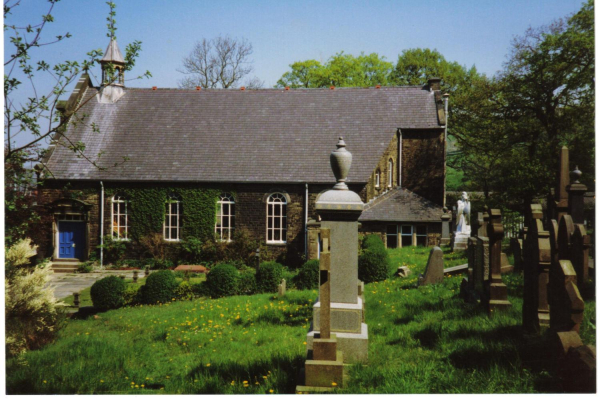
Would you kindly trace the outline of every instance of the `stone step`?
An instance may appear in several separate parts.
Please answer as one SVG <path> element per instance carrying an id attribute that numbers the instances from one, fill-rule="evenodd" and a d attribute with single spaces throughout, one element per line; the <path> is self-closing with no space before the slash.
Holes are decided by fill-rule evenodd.
<path id="1" fill-rule="evenodd" d="M 78 260 L 72 260 L 60 260 L 51 262 L 51 267 L 54 273 L 73 273 L 77 271 L 79 266 L 82 263 Z"/>

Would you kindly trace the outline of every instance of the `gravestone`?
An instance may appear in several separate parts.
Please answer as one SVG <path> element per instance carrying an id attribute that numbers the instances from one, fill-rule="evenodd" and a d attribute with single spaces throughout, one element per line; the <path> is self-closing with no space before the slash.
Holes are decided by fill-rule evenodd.
<path id="1" fill-rule="evenodd" d="M 488 213 L 489 217 L 488 231 L 489 247 L 490 252 L 489 257 L 490 276 L 489 285 L 489 310 L 501 309 L 505 309 L 512 306 L 507 297 L 507 287 L 503 282 L 501 276 L 501 249 L 502 239 L 504 235 L 504 231 L 501 219 L 501 211 L 498 209 L 490 209 Z"/>
<path id="2" fill-rule="evenodd" d="M 418 281 L 418 286 L 433 284 L 438 284 L 442 282 L 444 274 L 443 259 L 443 252 L 440 247 L 434 246 L 430 252 L 430 253 L 424 275 L 420 275 Z"/>
<path id="3" fill-rule="evenodd" d="M 319 300 L 321 304 L 319 311 L 320 315 L 320 332 L 312 339 L 312 349 L 309 353 L 305 365 L 305 379 L 304 384 L 296 388 L 296 392 L 311 391 L 314 387 L 331 388 L 333 383 L 342 388 L 344 384 L 344 375 L 343 352 L 338 349 L 338 343 L 336 335 L 331 333 L 331 254 L 330 250 L 331 236 L 329 229 L 323 228 L 321 232 L 322 250 L 320 254 L 319 273 L 320 286 L 319 291 Z"/>
<path id="4" fill-rule="evenodd" d="M 532 216 L 528 230 L 528 234 L 526 239 L 528 252 L 525 257 L 524 266 L 523 328 L 527 331 L 533 333 L 539 332 L 541 325 L 545 326 L 549 326 L 548 287 L 548 273 L 551 261 L 550 233 L 543 229 L 541 204 L 531 204 L 531 211 Z"/>
<path id="5" fill-rule="evenodd" d="M 363 322 L 363 299 L 358 294 L 358 219 L 364 208 L 364 204 L 356 193 L 348 189 L 345 182 L 351 163 L 351 154 L 346 150 L 344 141 L 341 137 L 336 148 L 330 156 L 331 166 L 337 181 L 333 189 L 321 193 L 317 198 L 315 208 L 321 219 L 321 228 L 330 230 L 331 266 L 330 272 L 331 278 L 331 301 L 330 322 L 331 332 L 336 334 L 338 349 L 344 353 L 344 362 L 350 363 L 367 362 L 368 356 L 368 331 L 367 324 Z M 321 298 L 313 307 L 313 323 L 307 337 L 307 349 L 311 351 L 314 337 L 319 334 L 321 326 L 320 318 Z"/>
<path id="6" fill-rule="evenodd" d="M 567 147 L 563 146 L 560 151 L 559 168 L 557 176 L 556 185 L 554 192 L 554 196 L 549 197 L 548 202 L 548 209 L 550 217 L 549 218 L 560 222 L 560 220 L 564 215 L 568 213 L 568 197 L 567 186 L 569 183 L 569 151 Z"/>
<path id="7" fill-rule="evenodd" d="M 579 180 L 582 174 L 577 167 L 570 174 L 571 184 L 565 188 L 568 194 L 568 210 L 569 214 L 572 218 L 574 223 L 584 224 L 584 195 L 587 191 L 587 187 L 579 182 Z"/>
<path id="8" fill-rule="evenodd" d="M 286 280 L 284 279 L 283 278 L 278 286 L 278 297 L 282 297 L 285 296 L 286 292 Z"/>
<path id="9" fill-rule="evenodd" d="M 510 248 L 513 255 L 514 263 L 514 270 L 519 271 L 523 270 L 523 264 L 524 260 L 523 253 L 523 240 L 515 237 L 510 239 Z"/>
<path id="10" fill-rule="evenodd" d="M 589 276 L 589 251 L 591 243 L 590 237 L 586 232 L 585 226 L 582 224 L 575 224 L 574 226 L 575 232 L 572 234 L 570 259 L 577 275 L 577 285 L 580 292 L 583 292 L 585 288 L 585 284 Z"/>
<path id="11" fill-rule="evenodd" d="M 450 226 L 452 217 L 451 213 L 447 212 L 445 207 L 444 211 L 441 216 L 442 224 L 442 232 L 440 245 L 449 245 L 451 240 L 450 231 Z"/>
<path id="12" fill-rule="evenodd" d="M 512 272 L 514 270 L 514 266 L 509 264 L 508 258 L 506 253 L 502 252 L 501 253 L 501 274 L 504 274 Z"/>
<path id="13" fill-rule="evenodd" d="M 553 331 L 574 331 L 579 332 L 580 325 L 583 319 L 584 303 L 577 286 L 577 275 L 570 259 L 571 251 L 571 237 L 575 228 L 570 215 L 564 214 L 559 223 L 558 232 L 551 231 L 550 235 L 552 252 L 552 263 L 550 269 L 549 295 L 550 315 L 550 326 Z M 553 220 L 552 227 L 556 225 Z"/>

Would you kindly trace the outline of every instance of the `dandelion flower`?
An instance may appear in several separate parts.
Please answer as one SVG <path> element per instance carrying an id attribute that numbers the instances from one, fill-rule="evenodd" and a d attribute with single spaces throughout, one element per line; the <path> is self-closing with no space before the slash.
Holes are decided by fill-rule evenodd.
<path id="1" fill-rule="evenodd" d="M 336 382 L 332 382 L 332 386 L 334 387 L 338 385 L 337 384 Z"/>
<path id="2" fill-rule="evenodd" d="M 275 390 L 271 389 L 270 388 L 269 393 L 273 393 L 274 391 Z"/>
<path id="3" fill-rule="evenodd" d="M 206 367 L 210 367 L 211 365 L 212 364 L 208 363 L 207 362 Z"/>

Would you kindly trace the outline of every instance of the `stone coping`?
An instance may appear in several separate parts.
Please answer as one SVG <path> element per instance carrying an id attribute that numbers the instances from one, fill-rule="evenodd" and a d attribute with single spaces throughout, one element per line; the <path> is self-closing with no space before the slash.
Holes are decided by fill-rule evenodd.
<path id="1" fill-rule="evenodd" d="M 361 297 L 357 296 L 357 303 L 355 304 L 345 303 L 335 302 L 331 302 L 330 305 L 331 308 L 341 309 L 358 310 L 362 310 L 363 306 Z M 320 300 L 314 304 L 314 307 L 320 307 Z"/>

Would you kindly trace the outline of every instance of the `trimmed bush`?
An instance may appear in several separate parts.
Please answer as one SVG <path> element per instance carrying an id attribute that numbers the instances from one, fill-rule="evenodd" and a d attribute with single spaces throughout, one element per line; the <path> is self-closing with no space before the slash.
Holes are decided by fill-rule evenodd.
<path id="1" fill-rule="evenodd" d="M 238 288 L 239 273 L 235 267 L 229 264 L 219 264 L 210 270 L 207 276 L 206 282 L 209 295 L 213 298 L 235 295 Z"/>
<path id="2" fill-rule="evenodd" d="M 176 297 L 175 292 L 178 286 L 176 279 L 172 272 L 168 270 L 162 270 L 149 275 L 144 286 L 142 288 L 143 290 L 142 294 L 143 302 L 147 304 L 165 303 L 170 302 Z"/>
<path id="3" fill-rule="evenodd" d="M 124 303 L 125 284 L 123 280 L 115 276 L 109 276 L 97 281 L 92 285 L 90 293 L 93 305 L 95 308 L 104 310 L 111 309 L 116 309 L 122 307 Z"/>
<path id="4" fill-rule="evenodd" d="M 192 286 L 188 281 L 184 281 L 179 284 L 179 285 L 175 291 L 175 294 L 178 299 L 183 300 L 193 300 L 195 296 L 194 293 Z"/>
<path id="5" fill-rule="evenodd" d="M 294 283 L 297 289 L 301 290 L 305 290 L 318 288 L 319 282 L 319 260 L 312 260 L 305 262 L 298 274 L 294 279 Z"/>
<path id="6" fill-rule="evenodd" d="M 381 249 L 385 250 L 385 246 L 381 238 L 377 235 L 373 234 L 370 234 L 365 236 L 362 242 L 362 249 L 364 250 L 375 249 Z"/>
<path id="7" fill-rule="evenodd" d="M 130 285 L 126 285 L 126 289 L 125 289 L 123 297 L 124 299 L 124 306 L 133 306 L 141 302 L 140 294 L 140 290 L 139 286 Z"/>
<path id="8" fill-rule="evenodd" d="M 238 295 L 253 295 L 256 291 L 256 278 L 253 272 L 248 271 L 240 274 L 240 278 L 238 282 L 238 289 L 237 291 Z"/>
<path id="9" fill-rule="evenodd" d="M 358 263 L 358 278 L 365 283 L 367 283 L 384 280 L 388 278 L 389 271 L 388 262 L 388 256 L 386 250 L 377 249 L 373 250 L 367 249 L 359 256 Z"/>
<path id="10" fill-rule="evenodd" d="M 283 266 L 276 262 L 267 262 L 261 263 L 256 275 L 256 288 L 258 293 L 269 292 L 277 292 L 278 286 L 280 284 L 283 274 Z"/>

